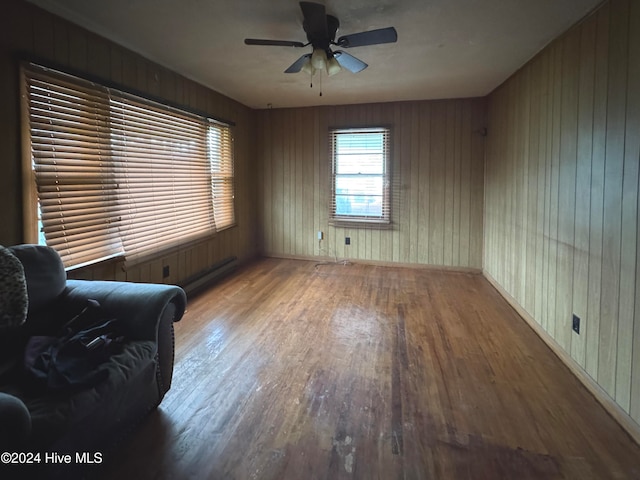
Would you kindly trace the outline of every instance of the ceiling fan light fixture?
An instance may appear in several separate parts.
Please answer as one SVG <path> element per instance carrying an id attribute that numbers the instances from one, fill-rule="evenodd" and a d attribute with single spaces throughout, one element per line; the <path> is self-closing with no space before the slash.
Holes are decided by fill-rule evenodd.
<path id="1" fill-rule="evenodd" d="M 314 67 L 310 58 L 307 58 L 301 68 L 301 71 L 307 74 L 312 76 L 316 73 L 316 69 Z"/>
<path id="2" fill-rule="evenodd" d="M 313 51 L 311 58 L 311 63 L 314 68 L 318 70 L 327 70 L 327 63 L 328 61 L 326 53 L 323 49 L 316 48 Z"/>
<path id="3" fill-rule="evenodd" d="M 334 75 L 340 72 L 341 71 L 341 67 L 339 63 L 335 57 L 331 56 L 327 63 L 327 74 L 330 76 Z"/>

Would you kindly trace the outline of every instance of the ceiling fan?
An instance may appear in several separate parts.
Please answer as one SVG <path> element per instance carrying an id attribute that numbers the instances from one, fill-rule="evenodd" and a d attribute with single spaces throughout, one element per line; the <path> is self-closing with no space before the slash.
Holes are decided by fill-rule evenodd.
<path id="1" fill-rule="evenodd" d="M 324 5 L 312 2 L 301 1 L 300 6 L 304 17 L 303 26 L 308 42 L 304 43 L 297 41 L 255 39 L 247 38 L 244 42 L 248 45 L 303 47 L 311 45 L 313 49 L 312 53 L 303 55 L 284 71 L 287 73 L 295 73 L 303 71 L 312 75 L 318 70 L 325 70 L 329 76 L 338 73 L 342 67 L 354 73 L 364 70 L 368 65 L 357 58 L 341 50 L 331 51 L 331 45 L 346 49 L 355 47 L 397 42 L 397 33 L 394 27 L 389 27 L 342 36 L 335 41 L 336 34 L 339 27 L 339 20 L 334 16 L 326 14 Z"/>

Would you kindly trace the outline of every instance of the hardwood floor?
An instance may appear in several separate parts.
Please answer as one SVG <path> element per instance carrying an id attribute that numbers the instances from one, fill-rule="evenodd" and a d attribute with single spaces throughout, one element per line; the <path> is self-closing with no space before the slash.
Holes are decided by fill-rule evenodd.
<path id="1" fill-rule="evenodd" d="M 542 342 L 480 275 L 357 265 L 322 265 L 296 260 L 263 259 L 247 267 L 190 301 L 186 315 L 176 326 L 176 363 L 173 385 L 162 404 L 107 461 L 100 476 L 106 479 L 402 479 L 614 479 L 640 478 L 640 449 Z"/>

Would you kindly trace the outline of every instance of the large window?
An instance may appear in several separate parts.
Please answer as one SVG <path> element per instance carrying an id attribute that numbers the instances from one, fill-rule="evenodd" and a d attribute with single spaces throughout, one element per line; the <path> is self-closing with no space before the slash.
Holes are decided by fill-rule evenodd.
<path id="1" fill-rule="evenodd" d="M 115 256 L 124 256 L 128 262 L 134 262 L 172 247 L 209 235 L 234 224 L 233 144 L 230 126 L 71 76 L 30 64 L 23 66 L 23 105 L 25 128 L 25 158 L 32 180 L 27 184 L 35 186 L 30 202 L 37 208 L 27 208 L 28 216 L 27 237 L 53 247 L 58 251 L 67 267 L 82 265 Z"/>
<path id="2" fill-rule="evenodd" d="M 351 224 L 355 226 L 386 225 L 390 224 L 390 203 L 389 140 L 389 128 L 363 128 L 361 129 L 335 129 L 330 131 L 332 163 L 332 188 L 331 221 L 335 224 Z"/>

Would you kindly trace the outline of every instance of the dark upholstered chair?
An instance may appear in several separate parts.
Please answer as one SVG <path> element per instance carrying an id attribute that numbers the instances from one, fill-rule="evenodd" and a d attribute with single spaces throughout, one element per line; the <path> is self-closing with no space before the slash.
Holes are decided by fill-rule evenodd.
<path id="1" fill-rule="evenodd" d="M 109 281 L 68 280 L 59 255 L 51 248 L 33 245 L 21 245 L 2 249 L 2 255 L 17 257 L 23 268 L 28 298 L 26 321 L 0 324 L 0 451 L 73 453 L 78 452 L 103 452 L 159 404 L 171 386 L 174 356 L 173 323 L 181 319 L 186 305 L 185 292 L 177 286 Z M 52 390 L 34 387 L 25 372 L 24 356 L 26 341 L 34 335 L 55 335 L 65 323 L 85 307 L 89 298 L 100 302 L 100 315 L 117 319 L 123 328 L 125 344 L 100 367 L 108 370 L 107 379 L 92 387 Z M 1 305 L 10 305 L 10 298 Z M 5 281 L 0 288 L 8 288 Z"/>

